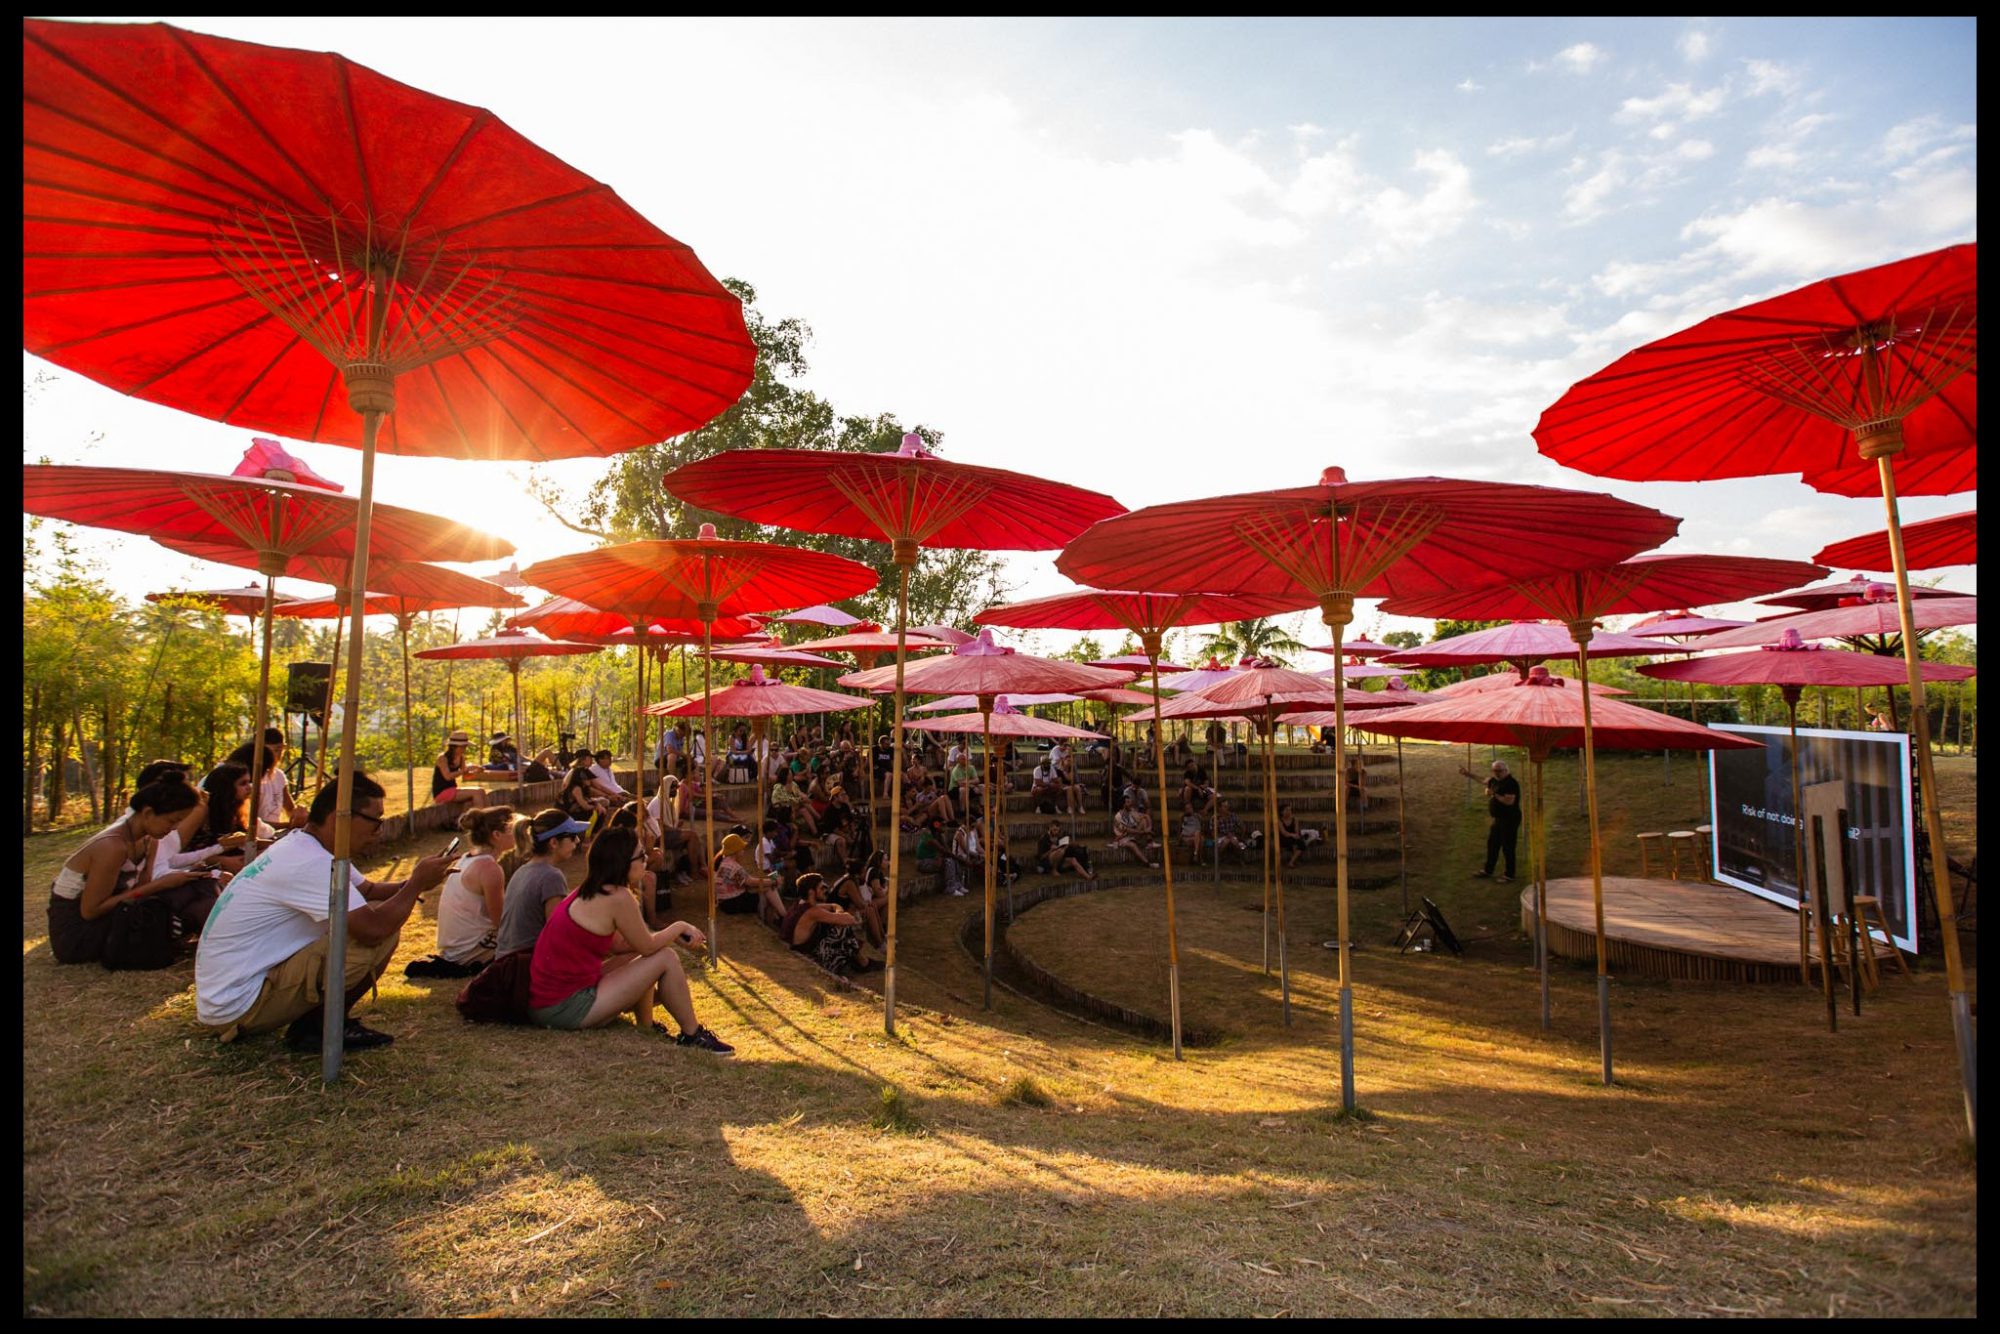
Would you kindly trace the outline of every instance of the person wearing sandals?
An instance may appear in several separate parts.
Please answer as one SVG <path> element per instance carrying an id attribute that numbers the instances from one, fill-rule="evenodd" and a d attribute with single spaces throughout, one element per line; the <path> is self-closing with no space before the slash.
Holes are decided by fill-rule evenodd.
<path id="1" fill-rule="evenodd" d="M 647 929 L 627 883 L 645 866 L 637 837 L 628 829 L 609 829 L 591 847 L 586 876 L 577 889 L 557 904 L 535 944 L 530 972 L 529 1017 L 537 1026 L 572 1030 L 605 1026 L 622 1013 L 631 1012 L 642 1033 L 649 1027 L 663 1036 L 669 1031 L 651 1017 L 656 1004 L 667 1009 L 681 1029 L 675 1043 L 727 1056 L 735 1051 L 698 1022 L 676 945 L 695 951 L 707 942 L 703 932 L 680 920 L 657 932 Z"/>

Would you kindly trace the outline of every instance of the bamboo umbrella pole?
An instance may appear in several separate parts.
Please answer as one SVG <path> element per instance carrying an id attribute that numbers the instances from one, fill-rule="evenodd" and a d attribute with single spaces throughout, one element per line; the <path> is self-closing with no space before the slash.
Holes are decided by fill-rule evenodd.
<path id="1" fill-rule="evenodd" d="M 1907 565 L 1891 453 L 1884 452 L 1876 459 L 1885 506 L 1904 658 L 1907 669 L 1913 747 L 1916 751 L 1923 820 L 1931 854 L 1932 883 L 1946 968 L 1950 1007 L 1958 1053 L 1968 1133 L 1976 1141 L 1976 1043 L 1950 888 L 1949 862 L 1937 794 L 1925 684 L 1920 667 L 1920 649 L 1913 618 Z M 1872 387 L 1879 391 L 1881 372 L 1872 341 L 1864 347 L 1864 367 Z M 1892 709 L 1895 691 L 1889 690 Z"/>
<path id="2" fill-rule="evenodd" d="M 985 804 L 988 829 L 984 859 L 984 918 L 983 1009 L 991 1010 L 992 969 L 995 917 L 995 893 L 992 864 L 992 840 L 991 825 L 992 803 L 989 797 Z M 990 759 L 992 744 L 990 722 L 993 705 L 993 696 L 981 695 L 978 700 L 981 719 L 984 756 Z"/>
<path id="3" fill-rule="evenodd" d="M 1530 872 L 1535 882 L 1536 906 L 1536 952 L 1539 977 L 1541 1024 L 1544 1033 L 1551 1029 L 1550 977 L 1546 923 L 1546 808 L 1544 802 L 1544 766 L 1548 752 L 1546 746 L 1530 750 L 1532 798 L 1536 823 L 1531 827 Z"/>
<path id="4" fill-rule="evenodd" d="M 282 568 L 283 558 L 260 556 L 260 563 L 274 567 L 265 571 L 265 587 L 262 608 L 263 649 L 255 705 L 252 779 L 256 786 L 253 792 L 249 837 L 249 856 L 255 858 L 258 849 L 257 830 L 259 809 L 262 803 L 262 769 L 268 714 L 273 609 L 275 600 L 274 585 L 275 576 Z M 322 743 L 322 762 L 325 747 Z"/>
<path id="5" fill-rule="evenodd" d="M 1396 739 L 1397 747 L 1399 860 L 1399 878 L 1402 900 L 1402 911 L 1406 917 L 1408 913 L 1407 846 L 1405 818 L 1406 812 L 1406 802 L 1402 738 L 1398 735 Z"/>
<path id="6" fill-rule="evenodd" d="M 918 559 L 918 545 L 914 539 L 899 537 L 893 543 L 893 557 L 898 573 L 895 680 L 893 704 L 892 767 L 888 835 L 889 849 L 888 912 L 884 986 L 884 1026 L 886 1035 L 895 1036 L 895 979 L 898 901 L 900 894 L 900 809 L 902 800 L 907 632 L 909 576 Z"/>
<path id="7" fill-rule="evenodd" d="M 758 717 L 751 720 L 751 752 L 755 768 L 757 817 L 753 830 L 753 862 L 758 864 L 760 876 L 765 870 L 762 863 L 763 826 L 765 821 L 764 763 L 762 755 L 769 719 Z"/>
<path id="8" fill-rule="evenodd" d="M 1582 756 L 1590 840 L 1594 919 L 1596 932 L 1596 956 L 1601 1055 L 1601 1081 L 1608 1087 L 1613 1081 L 1613 1059 L 1610 1017 L 1607 947 L 1604 927 L 1602 858 L 1595 781 L 1594 746 L 1587 646 L 1595 629 L 1593 619 L 1585 617 L 1571 621 L 1568 628 L 1576 645 L 1583 719 Z"/>
<path id="9" fill-rule="evenodd" d="M 1810 920 L 1812 912 L 1807 895 L 1807 884 L 1804 866 L 1804 839 L 1798 827 L 1798 818 L 1802 810 L 1802 796 L 1799 741 L 1797 727 L 1797 708 L 1801 691 L 1799 686 L 1788 685 L 1779 687 L 1788 709 L 1790 746 L 1789 764 L 1794 818 L 1795 876 L 1797 883 L 1799 927 L 1799 964 L 1801 985 L 1810 986 Z"/>
<path id="10" fill-rule="evenodd" d="M 406 780 L 406 812 L 415 811 L 414 787 L 414 757 L 412 735 L 409 633 L 412 617 L 406 612 L 395 617 L 402 650 L 404 767 Z"/>
<path id="11" fill-rule="evenodd" d="M 1265 769 L 1264 811 L 1267 847 L 1277 906 L 1277 932 L 1282 1015 L 1285 1026 L 1290 1027 L 1291 1021 L 1286 920 L 1282 863 L 1277 854 L 1276 824 L 1275 723 L 1267 716 L 1262 726 Z"/>
<path id="12" fill-rule="evenodd" d="M 704 602 L 697 609 L 703 624 L 702 647 L 704 750 L 700 764 L 700 789 L 704 803 L 704 846 L 709 856 L 707 904 L 709 962 L 712 969 L 718 958 L 715 880 L 720 857 L 713 835 L 713 810 L 716 798 L 712 776 L 715 751 L 712 706 L 712 660 L 710 656 L 712 626 L 717 610 L 716 603 Z M 711 588 L 711 557 L 703 554 L 704 594 Z"/>
<path id="13" fill-rule="evenodd" d="M 327 693 L 328 711 L 321 727 L 320 752 L 316 759 L 315 774 L 315 790 L 326 782 L 325 768 L 328 748 L 327 739 L 327 729 L 331 722 L 331 703 L 338 689 L 343 637 L 346 627 L 346 618 L 342 616 L 335 619 L 335 634 L 331 658 Z"/>
<path id="14" fill-rule="evenodd" d="M 1335 674 L 1335 743 L 1333 759 L 1334 776 L 1336 859 L 1336 943 L 1338 958 L 1342 1096 L 1343 1110 L 1352 1112 L 1357 1104 L 1353 1073 L 1353 1031 L 1349 939 L 1349 904 L 1348 831 L 1346 822 L 1345 747 L 1346 720 L 1344 674 Z M 1331 630 L 1334 661 L 1343 661 L 1344 628 L 1352 621 L 1353 594 L 1342 591 L 1321 595 L 1322 620 Z M 1338 524 L 1329 524 L 1330 567 L 1336 584 L 1341 582 L 1341 553 L 1337 534 Z"/>
<path id="15" fill-rule="evenodd" d="M 650 865 L 651 843 L 648 837 L 648 819 L 645 805 L 646 797 L 646 661 L 648 650 L 643 638 L 645 630 L 643 618 L 634 617 L 633 622 L 635 656 L 637 660 L 637 690 L 634 707 L 635 731 L 635 788 L 639 809 L 637 820 L 640 848 Z M 560 739 L 562 729 L 559 721 L 556 735 Z M 649 913 L 655 910 L 650 902 L 646 907 Z"/>
<path id="16" fill-rule="evenodd" d="M 1152 749 L 1155 763 L 1160 813 L 1160 827 L 1166 903 L 1169 963 L 1169 993 L 1173 1055 L 1176 1060 L 1182 1059 L 1182 1033 L 1176 913 L 1173 872 L 1173 850 L 1174 832 L 1166 827 L 1166 779 L 1163 749 L 1159 669 L 1162 635 L 1156 628 L 1140 632 L 1141 643 L 1148 659 L 1153 695 Z"/>

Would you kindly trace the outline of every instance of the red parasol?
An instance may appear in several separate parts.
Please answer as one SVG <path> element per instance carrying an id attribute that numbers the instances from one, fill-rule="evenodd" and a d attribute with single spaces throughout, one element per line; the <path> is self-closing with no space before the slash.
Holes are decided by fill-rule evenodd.
<path id="1" fill-rule="evenodd" d="M 1894 602 L 1870 602 L 1778 616 L 1703 638 L 1700 645 L 1703 650 L 1754 647 L 1773 642 L 1792 630 L 1804 639 L 1847 638 L 1914 633 L 1962 625 L 1977 625 L 1977 598 L 1962 595 L 1917 601 L 1907 615 Z"/>
<path id="2" fill-rule="evenodd" d="M 944 697 L 907 708 L 909 713 L 963 712 L 977 709 L 980 696 L 962 693 Z M 1080 694 L 1061 692 L 1010 692 L 1006 697 L 1016 709 L 1077 702 L 1084 697 Z"/>
<path id="3" fill-rule="evenodd" d="M 1115 669 L 1150 670 L 1153 695 L 1145 700 L 1129 700 L 1153 708 L 1152 747 L 1164 818 L 1166 785 L 1160 706 L 1161 673 L 1176 673 L 1185 681 L 1189 670 L 1158 659 L 1164 634 L 1173 628 L 1261 617 L 1295 609 L 1296 599 L 1155 593 L 1081 588 L 1073 592 L 987 609 L 974 618 L 982 624 L 1081 631 L 1121 629 L 1137 637 L 1145 652 L 1096 662 L 1090 665 Z M 1182 1040 L 1172 837 L 1162 840 L 1162 857 L 1168 925 L 1169 989 L 1172 1047 L 1176 1059 L 1181 1058 Z M 1108 692 L 1088 692 L 1093 697 L 1109 703 Z"/>
<path id="4" fill-rule="evenodd" d="M 1505 663 L 1515 666 L 1517 675 L 1524 677 L 1530 665 L 1551 659 L 1575 659 L 1578 648 L 1567 627 L 1543 621 L 1515 621 L 1509 624 L 1462 634 L 1412 648 L 1396 650 L 1390 665 L 1430 668 L 1461 668 L 1474 665 Z M 1611 632 L 1594 632 L 1587 649 L 1591 659 L 1626 656 L 1648 656 L 1686 652 L 1682 646 L 1651 638 Z"/>
<path id="5" fill-rule="evenodd" d="M 1797 705 L 1805 686 L 1889 686 L 1907 679 L 1904 664 L 1870 654 L 1820 649 L 1804 642 L 1795 629 L 1787 629 L 1773 642 L 1752 651 L 1701 657 L 1674 663 L 1644 665 L 1638 671 L 1660 679 L 1727 685 L 1777 684 L 1787 705 L 1791 745 L 1791 771 L 1794 811 L 1802 811 L 1797 730 Z M 1809 982 L 1806 884 L 1803 841 L 1794 829 L 1796 883 L 1800 908 L 1800 981 Z M 1957 681 L 1972 678 L 1975 669 L 1924 662 L 1923 675 L 1927 681 Z M 1831 1028 L 1834 1012 L 1830 967 L 1825 969 L 1824 985 Z M 1816 905 L 1823 924 L 1830 921 L 1823 899 Z M 1828 932 L 1822 927 L 1822 964 L 1828 951 Z"/>
<path id="6" fill-rule="evenodd" d="M 985 629 L 947 653 L 839 677 L 839 684 L 864 690 L 895 689 L 899 702 L 905 693 L 973 696 L 984 714 L 1001 694 L 1019 702 L 1023 695 L 1123 686 L 1130 678 L 1128 673 L 1028 655 L 994 643 L 990 629 Z M 985 802 L 987 829 L 985 892 L 985 1005 L 990 1006 L 994 897 L 993 889 L 994 841 L 1000 828 L 1000 800 Z M 892 789 L 891 838 L 901 815 L 899 778 Z M 983 733 L 985 758 L 990 764 L 992 753 L 990 734 Z M 987 791 L 997 793 L 998 780 L 989 779 Z M 900 744 L 895 758 L 900 764 Z"/>
<path id="7" fill-rule="evenodd" d="M 939 717 L 907 720 L 904 727 L 946 734 L 968 733 L 976 727 L 985 734 L 1022 738 L 1051 739 L 1099 739 L 1100 734 L 1089 730 L 1019 712 L 1017 702 L 1025 697 L 1002 695 L 994 697 L 992 713 L 965 712 Z"/>
<path id="8" fill-rule="evenodd" d="M 1176 692 L 1197 691 L 1234 675 L 1240 669 L 1221 664 L 1218 658 L 1213 655 L 1199 668 L 1190 669 L 1175 677 L 1172 681 L 1160 683 L 1158 689 Z"/>
<path id="9" fill-rule="evenodd" d="M 1846 580 L 1818 585 L 1755 600 L 1756 604 L 1803 610 L 1819 610 L 1850 605 L 1858 601 L 1894 604 L 1895 594 L 1893 585 L 1855 575 Z M 1911 598 L 1917 601 L 1970 595 L 1941 588 L 1915 586 L 1910 589 Z M 1897 633 L 1893 627 L 1888 633 Z"/>
<path id="10" fill-rule="evenodd" d="M 1346 657 L 1352 659 L 1362 659 L 1390 655 L 1399 651 L 1393 646 L 1375 642 L 1362 637 L 1351 640 L 1344 640 L 1340 652 Z M 1326 645 L 1308 646 L 1308 651 L 1331 654 L 1336 651 L 1330 643 Z"/>
<path id="11" fill-rule="evenodd" d="M 328 968 L 336 982 L 344 968 L 352 779 L 376 451 L 538 459 L 616 453 L 697 428 L 731 405 L 749 383 L 755 355 L 737 302 L 684 247 L 650 225 L 602 185 L 533 146 L 488 112 L 425 94 L 339 57 L 212 38 L 165 26 L 24 22 L 23 338 L 26 349 L 132 395 L 208 417 L 361 448 L 363 456 L 334 858 Z M 341 1059 L 339 1006 L 327 1005 L 322 1076 L 337 1079 Z"/>
<path id="12" fill-rule="evenodd" d="M 1637 622 L 1628 628 L 1629 632 L 1643 634 L 1647 638 L 1684 640 L 1748 624 L 1740 620 L 1700 616 L 1686 609 L 1663 612 Z"/>
<path id="13" fill-rule="evenodd" d="M 1398 665 L 1355 661 L 1350 661 L 1311 674 L 1319 679 L 1331 680 L 1337 677 L 1347 681 L 1395 677 L 1401 675 L 1405 668 Z"/>
<path id="14" fill-rule="evenodd" d="M 469 641 L 418 651 L 413 656 L 420 659 L 442 661 L 475 660 L 500 660 L 506 663 L 513 681 L 513 733 L 521 736 L 521 690 L 519 676 L 521 665 L 527 658 L 539 656 L 566 656 L 603 651 L 601 645 L 552 640 L 533 635 L 517 634 Z"/>
<path id="15" fill-rule="evenodd" d="M 930 454 L 920 434 L 911 432 L 896 454 L 856 454 L 825 451 L 733 450 L 680 468 L 663 479 L 666 489 L 681 500 L 704 509 L 789 528 L 891 542 L 898 571 L 897 668 L 905 665 L 909 577 L 922 547 L 991 550 L 1046 550 L 1062 545 L 1095 520 L 1123 511 L 1116 501 L 1101 494 L 1008 471 L 941 460 Z M 885 1031 L 894 1036 L 896 922 L 900 868 L 900 840 L 890 840 L 884 1011 Z M 904 690 L 895 689 L 891 805 L 901 809 Z M 946 627 L 931 627 L 946 641 L 961 633 Z"/>
<path id="16" fill-rule="evenodd" d="M 752 664 L 774 667 L 783 666 L 821 668 L 837 668 L 845 665 L 835 660 L 800 650 L 774 646 L 731 646 L 713 647 L 706 656 L 718 661 Z"/>
<path id="17" fill-rule="evenodd" d="M 226 614 L 246 617 L 254 637 L 255 622 L 262 610 L 265 599 L 265 590 L 255 584 L 229 589 L 195 590 L 172 590 L 145 594 L 145 600 L 155 603 L 185 603 L 212 608 Z"/>
<path id="18" fill-rule="evenodd" d="M 1429 691 L 1430 697 L 1439 699 L 1464 697 L 1468 695 L 1508 689 L 1519 683 L 1525 677 L 1512 672 L 1497 672 L 1481 676 L 1469 677 Z M 1631 695 L 1631 691 L 1592 681 L 1588 686 L 1589 693 L 1597 697 L 1614 697 Z"/>
<path id="19" fill-rule="evenodd" d="M 855 627 L 863 623 L 860 619 L 838 608 L 826 605 L 816 605 L 781 615 L 767 616 L 760 618 L 771 622 L 818 625 L 840 629 Z"/>
<path id="20" fill-rule="evenodd" d="M 1543 414 L 1534 434 L 1541 452 L 1562 463 L 1602 475 L 1642 480 L 1689 480 L 1799 472 L 1809 484 L 1835 492 L 1867 494 L 1866 471 L 1872 466 L 1885 507 L 1897 602 L 1907 613 L 1910 597 L 1897 494 L 1949 494 L 1976 485 L 1976 245 L 1961 245 L 1824 281 L 1714 318 L 1635 350 L 1572 388 Z M 1946 876 L 1934 877 L 1968 1123 L 1976 1137 L 1976 1042 Z M 1914 628 L 1905 624 L 1903 641 L 1926 830 L 1939 865 L 1947 861 L 1929 739 L 1929 723 Z"/>
<path id="21" fill-rule="evenodd" d="M 1546 810 L 1542 797 L 1542 766 L 1551 749 L 1586 746 L 1586 738 L 1605 748 L 1637 750 L 1755 748 L 1759 743 L 1615 700 L 1601 699 L 1589 704 L 1587 692 L 1537 666 L 1510 687 L 1430 703 L 1410 709 L 1369 714 L 1355 726 L 1379 734 L 1454 742 L 1516 745 L 1527 749 L 1533 772 L 1531 794 L 1536 816 L 1536 833 L 1531 835 L 1530 860 L 1536 879 L 1537 950 L 1541 973 L 1543 1027 L 1549 1025 L 1548 970 L 1545 930 L 1546 839 L 1541 832 Z"/>
<path id="22" fill-rule="evenodd" d="M 572 597 L 553 597 L 507 619 L 506 626 L 515 629 L 534 629 L 550 637 L 577 640 L 613 640 L 629 645 L 634 639 L 631 619 L 617 613 L 605 611 Z M 703 627 L 696 618 L 657 619 L 647 624 L 645 638 L 650 644 L 700 643 Z M 727 639 L 745 638 L 758 634 L 757 622 L 747 617 L 720 617 L 713 623 L 712 633 Z"/>
<path id="23" fill-rule="evenodd" d="M 252 444 L 232 472 L 235 476 L 259 477 L 295 483 L 337 493 L 345 490 L 341 485 L 319 475 L 302 460 L 293 455 L 278 441 L 265 437 L 253 437 Z"/>
<path id="24" fill-rule="evenodd" d="M 529 566 L 522 577 L 554 593 L 588 598 L 591 605 L 624 614 L 634 632 L 660 618 L 700 620 L 705 655 L 712 647 L 712 627 L 718 617 L 743 615 L 859 595 L 875 587 L 878 579 L 873 569 L 842 557 L 778 544 L 719 540 L 714 524 L 703 524 L 694 539 L 637 541 L 559 557 Z M 708 942 L 711 965 L 718 957 L 713 865 L 708 874 Z M 645 801 L 645 713 L 637 712 L 638 798 Z M 714 849 L 710 774 L 704 774 L 704 846 Z M 711 767 L 718 757 L 711 720 L 703 725 Z M 703 699 L 713 690 L 709 660 L 704 658 Z"/>
<path id="25" fill-rule="evenodd" d="M 1390 600 L 1383 609 L 1396 614 L 1452 618 L 1535 615 L 1556 617 L 1568 627 L 1583 688 L 1577 692 L 1583 726 L 1582 752 L 1591 847 L 1591 869 L 1595 912 L 1602 1079 L 1607 1086 L 1613 1079 L 1607 947 L 1603 925 L 1601 845 L 1599 841 L 1589 664 L 1598 635 L 1596 621 L 1605 616 L 1657 611 L 1692 603 L 1729 602 L 1820 576 L 1826 570 L 1806 563 L 1756 558 L 1691 554 L 1642 555 L 1616 564 L 1475 590 Z"/>
<path id="26" fill-rule="evenodd" d="M 1976 564 L 1976 510 L 1905 525 L 1902 532 L 1907 570 L 1919 570 L 1947 566 Z M 1859 536 L 1824 547 L 1813 559 L 1823 564 L 1873 570 L 1894 570 L 1887 531 Z M 1912 588 L 1912 596 L 1918 595 L 1918 589 Z"/>
<path id="27" fill-rule="evenodd" d="M 1080 583 L 1303 596 L 1318 601 L 1338 659 L 1355 598 L 1412 596 L 1489 583 L 1502 574 L 1498 553 L 1505 553 L 1505 573 L 1524 579 L 1609 564 L 1663 542 L 1677 530 L 1679 520 L 1612 497 L 1538 487 L 1425 478 L 1350 483 L 1340 468 L 1328 468 L 1316 485 L 1158 506 L 1099 523 L 1058 557 L 1057 568 Z M 1352 990 L 1348 941 L 1348 863 L 1344 767 L 1345 727 L 1334 728 L 1336 897 L 1341 1016 L 1343 1108 L 1354 1109 Z M 1335 713 L 1343 710 L 1344 686 L 1335 678 Z"/>

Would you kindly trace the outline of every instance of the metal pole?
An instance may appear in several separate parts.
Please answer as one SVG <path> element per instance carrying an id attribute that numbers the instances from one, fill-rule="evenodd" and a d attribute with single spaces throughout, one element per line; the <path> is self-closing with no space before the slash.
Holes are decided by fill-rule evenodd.
<path id="1" fill-rule="evenodd" d="M 915 539 L 896 537 L 892 554 L 898 569 L 897 636 L 893 706 L 891 800 L 888 829 L 889 845 L 888 912 L 884 986 L 884 1026 L 886 1035 L 895 1036 L 895 955 L 897 939 L 897 912 L 900 889 L 900 813 L 903 779 L 905 688 L 909 575 L 919 556 Z"/>
<path id="2" fill-rule="evenodd" d="M 1139 636 L 1148 659 L 1153 691 L 1152 751 L 1155 761 L 1162 826 L 1156 832 L 1160 835 L 1166 899 L 1169 961 L 1169 993 L 1173 1055 L 1176 1060 L 1182 1059 L 1182 1030 L 1179 969 L 1172 847 L 1174 831 L 1166 828 L 1166 788 L 1158 663 L 1161 650 L 1162 630 L 1158 628 L 1140 629 Z"/>
<path id="3" fill-rule="evenodd" d="M 1582 751 L 1590 839 L 1592 884 L 1596 934 L 1596 962 L 1601 1051 L 1601 1080 L 1608 1087 L 1613 1081 L 1613 1059 L 1610 1015 L 1608 967 L 1603 909 L 1602 860 L 1598 818 L 1587 645 L 1593 635 L 1594 621 L 1586 617 L 1572 621 L 1569 626 L 1577 648 L 1584 728 Z"/>

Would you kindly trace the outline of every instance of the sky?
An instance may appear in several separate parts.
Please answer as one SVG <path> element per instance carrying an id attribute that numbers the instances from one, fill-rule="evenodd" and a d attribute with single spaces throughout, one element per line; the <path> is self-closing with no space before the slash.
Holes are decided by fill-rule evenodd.
<path id="1" fill-rule="evenodd" d="M 1825 543 L 1883 527 L 1881 502 L 1820 496 L 1790 477 L 1673 485 L 1610 482 L 1556 466 L 1536 453 L 1529 431 L 1563 389 L 1635 346 L 1726 309 L 1838 273 L 1976 238 L 1976 29 L 1972 20 L 1120 21 L 424 21 L 191 18 L 178 26 L 276 45 L 330 49 L 417 87 L 488 108 L 532 140 L 612 187 L 721 275 L 749 280 L 767 317 L 802 317 L 814 330 L 807 384 L 845 414 L 889 413 L 942 431 L 946 457 L 1030 471 L 1110 493 L 1129 506 L 1310 482 L 1335 463 L 1353 479 L 1440 475 L 1601 489 L 1685 518 L 1672 550 L 1808 558 Z M 24 355 L 26 459 L 228 471 L 252 434 L 123 397 Z M 527 563 L 584 545 L 527 498 L 527 465 L 383 458 L 377 496 L 505 532 Z M 242 572 L 182 560 L 141 539 L 89 532 L 84 540 L 120 593 L 242 584 Z M 1009 558 L 1018 597 L 1062 591 L 1050 553 Z M 335 446 L 296 446 L 317 471 L 358 488 L 359 454 Z M 584 460 L 544 466 L 547 478 L 579 495 L 606 465 Z M 1973 507 L 1965 495 L 1904 500 L 1905 522 Z M 1355 628 L 1375 634 L 1405 624 L 1362 605 Z M 1944 570 L 1949 587 L 1977 591 L 1972 569 Z"/>

